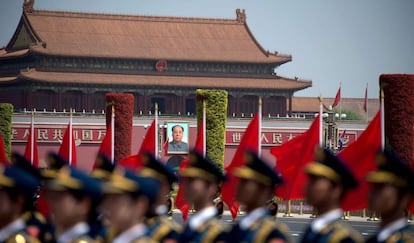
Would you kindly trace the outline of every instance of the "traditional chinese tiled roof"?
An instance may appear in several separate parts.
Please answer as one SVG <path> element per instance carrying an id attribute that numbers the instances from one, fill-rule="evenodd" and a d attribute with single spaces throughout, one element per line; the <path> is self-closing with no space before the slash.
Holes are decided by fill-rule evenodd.
<path id="1" fill-rule="evenodd" d="M 237 78 L 233 77 L 212 77 L 157 75 L 138 75 L 116 74 L 77 73 L 61 72 L 47 72 L 31 69 L 29 70 L 22 70 L 17 77 L 9 77 L 3 80 L 0 80 L 0 84 L 4 84 L 12 82 L 19 82 L 19 80 L 29 80 L 39 82 L 43 82 L 61 84 L 89 84 L 93 85 L 97 84 L 114 86 L 119 85 L 132 85 L 137 87 L 142 86 L 176 87 L 211 88 L 236 89 L 263 89 L 269 91 L 273 89 L 282 90 L 300 90 L 311 86 L 312 82 L 284 78 L 280 77 L 266 77 L 260 78 L 254 77 L 250 78 L 242 77 Z M 217 81 L 219 78 L 220 82 Z"/>
<path id="2" fill-rule="evenodd" d="M 29 4 L 25 4 L 21 20 L 15 34 L 7 46 L 5 50 L 0 50 L 0 58 L 23 53 L 15 53 L 16 49 L 28 49 L 32 52 L 63 56 L 91 57 L 168 60 L 255 63 L 266 63 L 279 65 L 291 61 L 291 56 L 268 52 L 262 48 L 250 31 L 247 25 L 244 11 L 237 10 L 237 19 L 229 19 L 166 17 L 122 15 L 39 10 L 33 9 L 33 0 Z"/>

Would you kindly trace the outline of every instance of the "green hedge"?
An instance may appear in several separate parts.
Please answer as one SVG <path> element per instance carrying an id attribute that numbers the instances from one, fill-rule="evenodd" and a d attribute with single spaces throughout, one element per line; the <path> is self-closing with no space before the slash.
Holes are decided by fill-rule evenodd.
<path id="1" fill-rule="evenodd" d="M 202 100 L 205 99 L 206 101 L 206 146 L 207 156 L 215 162 L 216 162 L 219 167 L 223 168 L 224 164 L 225 131 L 227 114 L 228 100 L 228 95 L 227 91 L 221 90 L 211 90 L 200 89 L 196 90 L 197 100 L 197 120 L 200 125 L 202 117 L 203 104 Z"/>
<path id="2" fill-rule="evenodd" d="M 13 105 L 8 103 L 0 103 L 0 132 L 5 144 L 5 149 L 7 157 L 10 158 L 11 147 L 12 135 L 11 131 L 12 127 L 12 125 Z"/>

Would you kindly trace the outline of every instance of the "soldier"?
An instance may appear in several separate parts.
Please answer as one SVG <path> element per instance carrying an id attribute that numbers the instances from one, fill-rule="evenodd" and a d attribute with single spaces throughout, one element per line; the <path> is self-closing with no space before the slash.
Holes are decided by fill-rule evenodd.
<path id="1" fill-rule="evenodd" d="M 91 237 L 97 242 L 111 242 L 112 236 L 116 233 L 112 229 L 107 227 L 108 222 L 106 222 L 107 220 L 102 213 L 96 212 L 97 216 L 94 222 L 92 222 L 90 226 L 91 228 Z M 110 179 L 116 163 L 115 161 L 111 161 L 108 157 L 101 153 L 97 157 L 94 164 L 93 168 L 91 172 L 91 176 L 102 182 L 106 182 Z"/>
<path id="2" fill-rule="evenodd" d="M 245 165 L 232 171 L 233 175 L 240 179 L 238 183 L 236 196 L 238 201 L 244 206 L 247 213 L 245 217 L 240 220 L 240 222 L 233 227 L 229 237 L 229 242 L 291 242 L 288 233 L 289 229 L 286 225 L 275 221 L 267 207 L 268 200 L 273 197 L 276 186 L 282 183 L 282 179 L 280 175 L 264 161 L 254 153 L 250 152 L 246 152 L 245 160 Z"/>
<path id="3" fill-rule="evenodd" d="M 318 148 L 315 152 L 315 157 L 316 161 L 309 164 L 305 169 L 309 179 L 305 191 L 308 202 L 316 209 L 318 216 L 312 221 L 301 242 L 363 242 L 362 236 L 349 226 L 341 221 L 343 212 L 340 207 L 341 201 L 349 190 L 357 187 L 357 182 L 350 170 L 345 165 L 341 160 L 326 149 Z"/>
<path id="4" fill-rule="evenodd" d="M 167 200 L 170 200 L 170 193 L 173 183 L 177 183 L 178 179 L 174 172 L 151 154 L 145 153 L 143 156 L 144 166 L 139 173 L 141 176 L 156 179 L 160 184 L 160 188 L 156 202 L 152 207 L 147 219 L 147 223 L 149 228 L 148 232 L 148 236 L 155 241 L 160 242 L 177 242 L 177 241 L 182 230 L 181 226 L 167 216 L 169 210 L 167 206 Z"/>
<path id="5" fill-rule="evenodd" d="M 59 155 L 53 152 L 51 152 L 48 154 L 47 161 L 48 167 L 41 170 L 41 174 L 44 180 L 45 179 L 53 179 L 56 175 L 59 170 L 63 167 L 68 165 L 69 163 L 65 160 Z"/>
<path id="6" fill-rule="evenodd" d="M 371 172 L 367 175 L 367 181 L 371 183 L 371 188 L 369 196 L 369 207 L 374 211 L 380 213 L 381 217 L 380 229 L 378 234 L 368 240 L 369 243 L 380 242 L 414 242 L 414 229 L 409 227 L 405 213 L 405 211 L 414 197 L 414 172 L 405 161 L 400 158 L 392 151 L 387 149 L 377 155 L 378 170 Z"/>
<path id="7" fill-rule="evenodd" d="M 151 205 L 155 202 L 158 194 L 159 184 L 155 179 L 141 177 L 130 171 L 127 171 L 121 168 L 115 168 L 108 182 L 104 183 L 103 189 L 104 193 L 104 199 L 101 206 L 105 217 L 108 219 L 110 227 L 116 231 L 112 242 L 117 243 L 142 242 L 152 242 L 152 240 L 146 236 L 148 232 L 148 228 L 145 222 L 145 217 L 151 209 Z"/>
<path id="8" fill-rule="evenodd" d="M 40 187 L 32 196 L 32 202 L 29 206 L 26 211 L 22 216 L 26 224 L 27 228 L 27 232 L 32 236 L 38 239 L 42 242 L 53 242 L 54 240 L 53 236 L 54 232 L 54 228 L 48 220 L 37 210 L 36 206 L 38 202 L 39 197 L 39 193 Z M 31 164 L 31 162 L 21 155 L 17 153 L 13 153 L 11 158 L 13 165 L 18 167 L 29 173 L 33 176 L 40 182 L 41 179 L 40 171 Z"/>
<path id="9" fill-rule="evenodd" d="M 101 191 L 100 182 L 86 174 L 68 166 L 64 166 L 55 174 L 54 178 L 46 181 L 45 188 L 45 197 L 49 206 L 52 219 L 56 226 L 56 237 L 58 243 L 69 242 L 93 242 L 91 235 L 91 229 L 89 223 L 94 221 L 96 217 L 95 210 L 101 197 Z"/>
<path id="10" fill-rule="evenodd" d="M 217 166 L 209 159 L 194 151 L 189 154 L 189 164 L 187 168 L 183 169 L 180 175 L 183 180 L 184 190 L 184 194 L 186 201 L 194 205 L 196 212 L 192 217 L 190 217 L 183 233 L 181 236 L 180 242 L 224 242 L 228 231 L 226 227 L 217 219 L 217 210 L 213 203 L 218 187 L 225 179 L 225 177 L 221 169 Z"/>
<path id="11" fill-rule="evenodd" d="M 28 234 L 25 222 L 22 218 L 22 214 L 30 208 L 32 207 L 32 196 L 36 191 L 40 181 L 30 174 L 16 166 L 5 167 L 0 164 L 0 238 L 0 242 L 40 242 L 36 239 Z"/>
<path id="12" fill-rule="evenodd" d="M 110 179 L 112 173 L 115 168 L 115 161 L 111 161 L 108 157 L 103 154 L 98 154 L 93 168 L 91 172 L 91 176 L 102 181 L 106 181 Z"/>

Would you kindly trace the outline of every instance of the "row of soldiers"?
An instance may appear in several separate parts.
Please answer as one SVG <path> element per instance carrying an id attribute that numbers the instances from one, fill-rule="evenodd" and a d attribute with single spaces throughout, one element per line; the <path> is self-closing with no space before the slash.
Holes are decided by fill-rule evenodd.
<path id="1" fill-rule="evenodd" d="M 66 161 L 55 154 L 49 155 L 49 169 L 38 170 L 32 167 L 29 161 L 14 153 L 12 166 L 0 166 L 0 242 L 113 242 L 117 243 L 132 242 L 292 242 L 288 226 L 272 218 L 265 204 L 273 197 L 275 188 L 283 182 L 282 176 L 265 161 L 253 152 L 246 151 L 244 165 L 232 171 L 232 175 L 238 178 L 236 198 L 246 211 L 246 215 L 232 226 L 223 224 L 217 217 L 218 213 L 213 201 L 221 185 L 226 182 L 227 177 L 215 163 L 193 150 L 188 157 L 188 166 L 179 172 L 179 176 L 183 186 L 186 201 L 194 206 L 195 212 L 183 226 L 167 217 L 166 197 L 170 192 L 172 185 L 178 181 L 177 175 L 151 154 L 147 153 L 143 155 L 143 167 L 138 171 L 129 171 L 114 165 L 102 155 L 90 175 L 69 166 Z M 304 186 L 307 200 L 318 211 L 318 217 L 310 223 L 301 241 L 306 242 L 364 242 L 360 234 L 342 221 L 341 202 L 348 191 L 358 186 L 357 180 L 343 162 L 327 149 L 317 149 L 315 153 L 315 161 L 307 165 L 305 172 L 308 176 L 308 183 Z M 409 166 L 391 151 L 387 150 L 377 154 L 378 169 L 368 174 L 366 180 L 372 184 L 369 199 L 371 209 L 381 214 L 381 225 L 379 233 L 367 242 L 414 242 L 414 237 L 404 216 L 404 212 L 413 198 L 414 192 L 414 173 Z M 36 207 L 45 199 L 49 208 L 47 219 L 43 218 L 33 206 L 33 195 L 39 195 Z"/>

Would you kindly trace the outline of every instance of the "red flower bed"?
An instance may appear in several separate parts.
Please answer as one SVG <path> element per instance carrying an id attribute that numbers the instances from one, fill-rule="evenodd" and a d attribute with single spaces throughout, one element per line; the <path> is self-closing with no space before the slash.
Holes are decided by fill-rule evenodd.
<path id="1" fill-rule="evenodd" d="M 414 75 L 398 74 L 384 74 L 380 76 L 380 87 L 383 87 L 384 92 L 385 122 L 386 145 L 391 147 L 403 158 L 409 163 L 413 163 L 414 153 Z"/>
<path id="2" fill-rule="evenodd" d="M 132 94 L 118 93 L 106 93 L 106 123 L 108 127 L 111 120 L 112 109 L 112 105 L 116 106 L 115 107 L 115 149 L 114 147 L 115 154 L 115 160 L 118 161 L 130 155 L 131 153 L 132 126 L 133 119 L 134 101 L 134 97 Z"/>

